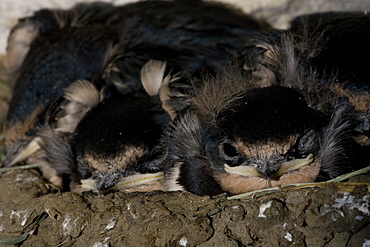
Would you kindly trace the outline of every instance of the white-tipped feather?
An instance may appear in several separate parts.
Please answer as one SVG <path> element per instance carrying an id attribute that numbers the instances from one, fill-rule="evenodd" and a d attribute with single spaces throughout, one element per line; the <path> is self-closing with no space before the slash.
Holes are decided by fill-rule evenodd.
<path id="1" fill-rule="evenodd" d="M 169 115 L 172 120 L 174 120 L 176 116 L 177 115 L 175 110 L 173 109 L 169 103 L 171 92 L 168 86 L 171 80 L 171 76 L 169 75 L 164 78 L 164 79 L 158 93 L 161 101 L 162 103 L 162 107 Z"/>
<path id="2" fill-rule="evenodd" d="M 98 105 L 101 99 L 100 92 L 96 89 L 94 85 L 88 81 L 84 80 L 79 80 L 75 82 L 65 90 L 64 98 L 69 101 L 61 107 L 64 111 L 66 115 L 59 119 L 58 120 L 58 126 L 57 130 L 64 132 L 73 132 L 77 125 L 87 112 L 93 108 Z"/>
<path id="3" fill-rule="evenodd" d="M 140 72 L 140 79 L 146 92 L 151 96 L 157 95 L 161 86 L 163 82 L 167 83 L 172 79 L 169 75 L 164 78 L 164 75 L 167 63 L 165 61 L 153 60 L 149 60 L 143 67 Z"/>
<path id="4" fill-rule="evenodd" d="M 33 41 L 39 34 L 39 26 L 35 23 L 30 20 L 26 19 L 24 22 L 20 22 L 12 31 L 8 39 L 7 52 L 4 60 L 4 64 L 9 74 L 16 72 L 21 66 L 30 48 L 30 46 Z"/>
<path id="5" fill-rule="evenodd" d="M 86 80 L 76 80 L 72 85 L 67 88 L 66 88 L 64 96 L 66 99 L 72 102 L 78 103 L 89 107 L 93 107 L 97 105 L 100 101 L 100 96 L 99 92 L 92 83 Z"/>

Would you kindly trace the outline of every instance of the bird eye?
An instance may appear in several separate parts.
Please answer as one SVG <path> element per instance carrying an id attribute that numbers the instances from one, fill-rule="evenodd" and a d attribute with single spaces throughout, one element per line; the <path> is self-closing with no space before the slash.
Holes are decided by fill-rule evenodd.
<path id="1" fill-rule="evenodd" d="M 314 130 L 310 130 L 298 140 L 297 147 L 298 154 L 301 156 L 307 155 L 314 152 L 318 147 L 318 140 L 316 132 Z"/>
<path id="2" fill-rule="evenodd" d="M 225 155 L 226 156 L 231 158 L 235 157 L 239 155 L 238 152 L 232 144 L 228 143 L 227 144 L 226 142 L 222 144 L 222 150 Z"/>

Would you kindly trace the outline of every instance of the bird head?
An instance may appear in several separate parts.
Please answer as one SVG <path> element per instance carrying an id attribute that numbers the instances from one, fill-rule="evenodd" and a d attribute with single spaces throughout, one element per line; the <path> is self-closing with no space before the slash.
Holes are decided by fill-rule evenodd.
<path id="1" fill-rule="evenodd" d="M 54 109 L 55 123 L 42 127 L 38 133 L 42 140 L 41 146 L 45 152 L 45 159 L 50 167 L 54 169 L 59 176 L 67 176 L 69 180 L 66 185 L 73 191 L 78 192 L 89 190 L 97 191 L 104 194 L 116 190 L 120 190 L 128 192 L 135 191 L 148 191 L 161 189 L 161 183 L 163 176 L 160 165 L 162 157 L 159 142 L 164 128 L 171 119 L 162 108 L 158 95 L 162 84 L 171 77 L 164 77 L 166 63 L 158 61 L 149 61 L 141 70 L 141 80 L 146 91 L 124 95 L 118 92 L 114 87 L 106 86 L 100 90 L 92 83 L 88 81 L 77 81 L 66 89 L 62 101 Z"/>
<path id="2" fill-rule="evenodd" d="M 175 117 L 171 130 L 167 132 L 166 143 L 168 150 L 167 169 L 165 181 L 168 190 L 186 190 L 199 194 L 215 195 L 223 191 L 235 194 L 286 184 L 312 182 L 322 179 L 327 179 L 349 171 L 349 160 L 356 143 L 351 139 L 357 117 L 351 115 L 351 109 L 346 102 L 319 85 L 312 87 L 312 78 L 305 83 L 299 83 L 295 86 L 280 86 L 272 83 L 268 87 L 258 85 L 259 80 L 247 77 L 234 68 L 220 72 L 214 77 L 204 79 L 202 88 L 195 89 L 194 95 L 188 97 L 193 104 L 186 113 Z"/>

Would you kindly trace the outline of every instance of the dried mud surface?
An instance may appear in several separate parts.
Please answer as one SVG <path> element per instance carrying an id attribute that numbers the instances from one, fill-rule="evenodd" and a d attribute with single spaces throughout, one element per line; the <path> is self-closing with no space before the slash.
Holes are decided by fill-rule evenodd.
<path id="1" fill-rule="evenodd" d="M 238 199 L 228 200 L 225 194 L 212 198 L 206 196 L 202 197 L 183 192 L 160 192 L 127 194 L 119 192 L 106 195 L 98 195 L 91 193 L 78 195 L 67 192 L 61 193 L 50 188 L 38 174 L 29 170 L 19 170 L 6 173 L 0 178 L 0 239 L 13 239 L 25 233 L 33 231 L 20 246 L 201 246 L 329 246 L 370 246 L 370 195 L 368 186 L 356 186 L 351 192 L 339 190 L 338 184 L 329 184 L 323 187 L 290 190 L 243 200 Z M 34 224 L 38 216 L 45 216 L 43 221 Z M 361 178 L 369 183 L 369 174 Z"/>

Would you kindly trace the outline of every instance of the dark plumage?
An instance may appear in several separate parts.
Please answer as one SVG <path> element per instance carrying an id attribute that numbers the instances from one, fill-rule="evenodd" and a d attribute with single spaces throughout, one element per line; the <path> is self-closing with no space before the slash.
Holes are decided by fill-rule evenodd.
<path id="1" fill-rule="evenodd" d="M 159 140 L 161 136 L 163 129 L 168 123 L 170 119 L 162 109 L 159 104 L 154 102 L 146 95 L 140 95 L 131 97 L 111 97 L 104 100 L 84 117 L 76 129 L 72 142 L 72 146 L 76 155 L 77 165 L 82 179 L 86 179 L 92 177 L 97 179 L 97 189 L 102 192 L 106 191 L 117 184 L 123 178 L 138 174 L 160 172 L 153 164 L 160 162 L 161 151 L 158 147 Z M 126 189 L 123 185 L 122 190 Z"/>
<path id="2" fill-rule="evenodd" d="M 162 81 L 169 83 L 171 77 L 164 77 L 165 63 L 150 60 L 143 68 L 141 72 L 142 81 L 147 92 L 138 92 L 124 97 L 113 88 L 109 87 L 104 88 L 99 92 L 95 86 L 87 81 L 79 81 L 67 88 L 64 99 L 56 109 L 55 115 L 58 120 L 53 130 L 47 125 L 40 129 L 38 133 L 42 140 L 42 147 L 45 151 L 44 159 L 49 167 L 56 171 L 55 177 L 51 178 L 55 184 L 74 191 L 89 190 L 96 190 L 101 193 L 106 193 L 113 190 L 134 191 L 146 191 L 162 189 L 163 172 L 158 165 L 162 162 L 162 151 L 159 143 L 163 131 L 170 121 L 169 116 L 162 108 L 157 95 L 160 91 Z"/>
<path id="3" fill-rule="evenodd" d="M 370 49 L 367 45 L 370 41 L 370 16 L 365 12 L 329 12 L 327 13 L 319 13 L 297 17 L 291 24 L 291 28 L 287 31 L 276 31 L 257 35 L 239 54 L 240 67 L 244 69 L 246 73 L 259 79 L 261 83 L 265 81 L 276 84 L 294 84 L 298 73 L 307 74 L 303 78 L 315 74 L 318 83 L 326 87 L 339 96 L 347 98 L 350 105 L 354 108 L 358 115 L 359 121 L 358 129 L 362 131 L 361 137 L 357 140 L 366 146 L 370 144 L 369 139 L 365 137 L 369 135 L 369 127 L 370 89 L 366 63 L 360 58 L 370 56 Z M 292 66 L 298 63 L 302 64 L 299 68 Z"/>
<path id="4" fill-rule="evenodd" d="M 181 1 L 147 1 L 118 6 L 103 3 L 83 4 L 66 11 L 54 10 L 43 10 L 36 13 L 34 17 L 23 20 L 15 29 L 19 28 L 25 23 L 35 23 L 36 32 L 27 49 L 24 62 L 18 61 L 21 65 L 15 85 L 15 89 L 5 128 L 8 156 L 4 166 L 13 165 L 25 157 L 13 159 L 15 155 L 30 143 L 40 143 L 46 152 L 34 157 L 41 162 L 46 161 L 47 167 L 53 169 L 43 174 L 58 185 L 62 184 L 60 177 L 79 182 L 79 178 L 106 176 L 101 174 L 95 175 L 95 170 L 84 163 L 83 158 L 90 152 L 94 153 L 93 159 L 102 160 L 103 167 L 106 157 L 118 156 L 121 154 L 108 148 L 114 146 L 125 147 L 127 143 L 132 144 L 134 138 L 142 139 L 137 131 L 156 132 L 143 145 L 151 151 L 159 133 L 151 129 L 158 123 L 147 120 L 159 115 L 149 110 L 155 105 L 139 105 L 140 101 L 148 102 L 140 80 L 139 71 L 151 59 L 166 60 L 174 75 L 180 71 L 184 75 L 195 78 L 206 72 L 211 74 L 216 69 L 230 63 L 230 58 L 234 56 L 251 34 L 270 27 L 265 22 L 251 17 L 224 4 L 189 0 Z M 83 109 L 81 114 L 68 106 L 68 102 L 73 102 L 68 87 L 78 80 L 90 80 L 99 92 L 108 88 L 114 92 L 112 97 L 100 97 L 97 104 L 87 105 L 83 102 L 74 102 Z M 184 92 L 192 87 L 184 78 L 166 88 L 169 92 L 165 97 L 179 98 L 179 108 L 173 107 L 172 116 L 186 108 L 182 101 Z M 124 140 L 113 134 L 117 131 L 124 133 L 123 127 L 112 120 L 130 117 L 133 110 L 145 113 L 124 124 L 133 127 Z M 109 174 L 107 179 L 99 179 L 97 189 L 104 192 L 120 181 Z M 95 146 L 95 138 L 110 140 L 106 149 L 102 146 Z M 90 136 L 96 130 L 95 126 L 108 127 L 98 135 Z M 145 156 L 140 162 L 147 163 L 151 158 L 156 159 L 157 155 Z M 124 177 L 127 171 L 123 167 L 116 177 Z M 9 43 L 9 48 L 17 35 L 14 30 Z M 59 110 L 73 117 L 67 120 Z M 80 123 L 87 112 L 86 119 L 93 119 L 94 123 L 84 120 Z M 138 125 L 135 121 L 145 120 L 145 125 Z M 58 150 L 62 151 L 68 157 L 64 160 Z M 107 105 L 112 105 L 112 113 L 106 110 Z M 121 107 L 132 109 L 125 112 Z M 36 126 L 42 126 L 40 132 Z M 61 99 L 64 89 L 66 93 Z M 101 122 L 100 116 L 105 116 Z"/>
<path id="5" fill-rule="evenodd" d="M 363 60 L 370 55 L 370 48 L 368 44 L 370 43 L 370 15 L 366 12 L 328 12 L 330 13 L 315 14 L 299 17 L 294 20 L 289 31 L 298 43 L 302 43 L 306 38 L 313 39 L 317 37 L 320 49 L 307 58 L 310 65 L 315 68 L 319 77 L 325 82 L 329 76 L 335 77 L 334 81 L 328 85 L 335 93 L 348 99 L 349 103 L 357 110 L 360 120 L 360 125 L 357 127 L 368 137 L 356 139 L 364 145 L 370 145 L 370 80 L 367 63 Z M 310 54 L 309 49 L 304 49 L 303 54 Z M 312 37 L 304 37 L 308 33 Z"/>
<path id="6" fill-rule="evenodd" d="M 164 145 L 168 147 L 165 174 L 165 189 L 170 190 L 184 190 L 203 195 L 213 195 L 223 192 L 236 194 L 269 187 L 293 183 L 313 182 L 330 179 L 342 174 L 369 165 L 369 159 L 366 154 L 369 150 L 369 146 L 362 146 L 353 139 L 359 134 L 357 128 L 361 123 L 357 113 L 346 99 L 332 91 L 330 86 L 336 79 L 330 74 L 324 84 L 324 77 L 317 73 L 309 58 L 292 38 L 291 34 L 273 32 L 252 40 L 240 54 L 242 71 L 232 67 L 223 70 L 215 77 L 208 77 L 203 82 L 203 88 L 195 91 L 194 95 L 189 97 L 190 107 L 186 113 L 177 115 L 171 130 L 167 134 Z"/>
<path id="7" fill-rule="evenodd" d="M 359 58 L 364 57 L 370 54 L 370 49 L 367 44 L 370 42 L 370 15 L 366 12 L 329 12 L 327 13 L 320 13 L 298 17 L 292 21 L 289 31 L 298 44 L 305 42 L 309 39 L 315 39 L 319 47 L 311 54 L 307 47 L 302 50 L 307 56 L 309 61 L 315 68 L 320 77 L 327 77 L 331 74 L 336 75 L 337 83 L 341 83 L 346 87 L 359 90 L 370 90 L 369 79 L 367 67 Z"/>
<path id="8" fill-rule="evenodd" d="M 203 73 L 211 73 L 217 68 L 230 64 L 231 60 L 253 33 L 271 28 L 266 22 L 252 17 L 229 5 L 210 1 L 186 0 L 176 1 L 142 1 L 120 6 L 115 14 L 107 22 L 110 27 L 115 27 L 119 32 L 121 40 L 116 52 L 116 56 L 112 56 L 106 75 L 111 78 L 110 82 L 114 84 L 121 92 L 126 93 L 131 90 L 140 90 L 141 86 L 137 73 L 148 60 L 153 59 L 166 61 L 173 74 L 180 71 L 193 77 L 198 77 Z"/>
<path id="9" fill-rule="evenodd" d="M 118 37 L 114 31 L 95 22 L 101 6 L 97 4 L 89 5 L 80 5 L 69 11 L 61 11 L 43 10 L 38 12 L 32 17 L 20 20 L 19 24 L 13 29 L 9 39 L 7 58 L 8 64 L 14 74 L 12 75 L 15 80 L 12 97 L 4 128 L 4 133 L 6 140 L 7 156 L 3 166 L 10 166 L 21 160 L 15 158 L 35 137 L 35 127 L 48 121 L 47 108 L 63 94 L 63 90 L 76 80 L 81 79 L 97 80 L 102 72 L 106 54 L 111 46 L 118 41 Z M 19 39 L 26 38 L 24 29 L 32 29 L 32 34 L 27 41 L 27 45 L 17 42 Z"/>
<path id="10" fill-rule="evenodd" d="M 56 30 L 68 27 L 80 27 L 92 24 L 103 24 L 114 9 L 113 5 L 107 3 L 97 2 L 85 4 L 83 3 L 76 4 L 76 6 L 69 10 L 51 9 L 42 9 L 35 12 L 33 16 L 19 19 L 18 23 L 12 29 L 8 39 L 7 52 L 5 59 L 5 65 L 7 68 L 7 74 L 12 78 L 8 78 L 14 83 L 16 77 L 13 73 L 17 73 L 22 63 L 30 48 L 31 44 L 37 37 L 45 35 L 52 30 Z"/>

